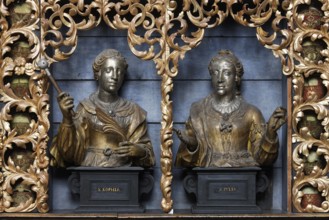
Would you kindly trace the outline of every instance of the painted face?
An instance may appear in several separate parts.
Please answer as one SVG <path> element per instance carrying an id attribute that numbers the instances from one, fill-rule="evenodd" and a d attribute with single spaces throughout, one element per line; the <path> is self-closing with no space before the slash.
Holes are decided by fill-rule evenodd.
<path id="1" fill-rule="evenodd" d="M 112 93 L 117 93 L 121 86 L 123 81 L 125 70 L 121 62 L 117 59 L 110 58 L 106 60 L 105 60 L 100 71 L 99 85 L 101 89 L 107 92 Z"/>
<path id="2" fill-rule="evenodd" d="M 236 74 L 236 70 L 234 64 L 225 60 L 219 60 L 221 61 L 217 61 L 212 64 L 212 73 L 211 71 L 212 85 L 214 90 L 218 95 L 222 96 L 224 95 L 235 94 L 236 86 L 236 80 L 235 82 Z"/>

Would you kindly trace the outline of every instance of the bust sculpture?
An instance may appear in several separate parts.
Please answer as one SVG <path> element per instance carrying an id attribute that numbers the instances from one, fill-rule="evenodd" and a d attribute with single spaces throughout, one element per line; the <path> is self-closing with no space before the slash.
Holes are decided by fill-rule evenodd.
<path id="1" fill-rule="evenodd" d="M 150 139 L 148 135 L 146 119 L 146 112 L 136 104 L 119 96 L 118 92 L 123 82 L 128 65 L 124 57 L 117 51 L 113 49 L 107 49 L 99 54 L 96 58 L 93 64 L 94 77 L 98 82 L 98 90 L 90 95 L 90 97 L 80 102 L 75 112 L 73 112 L 74 104 L 73 98 L 68 94 L 64 92 L 58 95 L 58 101 L 63 117 L 62 123 L 60 124 L 58 133 L 54 139 L 51 147 L 52 165 L 65 167 L 69 165 L 101 167 L 113 167 L 132 166 L 151 167 L 155 164 L 154 154 Z"/>
<path id="2" fill-rule="evenodd" d="M 222 50 L 211 60 L 208 68 L 211 77 L 213 92 L 205 98 L 200 101 L 193 103 L 190 110 L 190 115 L 185 125 L 185 130 L 182 131 L 174 129 L 181 141 L 176 159 L 176 166 L 181 167 L 245 167 L 269 165 L 275 162 L 278 155 L 279 142 L 278 140 L 277 131 L 286 121 L 286 110 L 280 106 L 273 112 L 267 124 L 260 110 L 256 107 L 246 102 L 242 97 L 240 93 L 240 88 L 241 78 L 243 74 L 243 67 L 241 63 L 230 50 Z"/>

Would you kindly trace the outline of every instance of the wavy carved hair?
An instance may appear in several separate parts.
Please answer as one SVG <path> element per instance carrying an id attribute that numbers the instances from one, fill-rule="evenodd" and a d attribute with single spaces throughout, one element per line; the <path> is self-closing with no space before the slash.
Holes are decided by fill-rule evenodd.
<path id="1" fill-rule="evenodd" d="M 217 55 L 214 56 L 211 60 L 208 66 L 209 73 L 211 74 L 213 73 L 213 69 L 212 68 L 214 63 L 220 61 L 220 60 L 224 60 L 228 62 L 233 64 L 235 66 L 236 74 L 236 79 L 235 79 L 237 87 L 237 95 L 240 95 L 241 91 L 240 92 L 241 83 L 241 79 L 244 73 L 244 71 L 242 63 L 240 61 L 231 51 L 227 50 L 220 50 Z"/>
<path id="2" fill-rule="evenodd" d="M 114 49 L 107 49 L 103 51 L 95 58 L 92 69 L 93 68 L 94 77 L 97 81 L 98 80 L 100 73 L 101 68 L 105 60 L 113 58 L 119 60 L 123 66 L 123 70 L 124 69 L 126 73 L 126 71 L 128 67 L 128 65 L 125 58 L 124 58 L 120 52 Z"/>

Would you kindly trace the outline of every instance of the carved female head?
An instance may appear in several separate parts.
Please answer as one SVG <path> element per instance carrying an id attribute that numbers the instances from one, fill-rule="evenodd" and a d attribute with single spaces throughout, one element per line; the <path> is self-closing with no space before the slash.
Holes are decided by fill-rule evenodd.
<path id="1" fill-rule="evenodd" d="M 123 79 L 128 67 L 128 65 L 125 59 L 117 50 L 111 49 L 107 49 L 100 53 L 96 58 L 93 64 L 93 70 L 95 79 L 100 81 L 99 82 L 100 89 L 106 90 L 106 91 L 111 93 L 115 92 L 116 93 L 122 85 Z"/>
<path id="2" fill-rule="evenodd" d="M 226 68 L 229 73 L 234 75 L 234 83 L 236 87 L 236 94 L 240 96 L 240 89 L 241 79 L 244 72 L 243 67 L 240 61 L 239 60 L 231 51 L 227 50 L 220 50 L 217 55 L 212 58 L 208 66 L 209 73 L 211 74 L 213 80 L 215 74 L 219 74 L 216 72 L 219 66 L 220 66 L 225 69 Z"/>

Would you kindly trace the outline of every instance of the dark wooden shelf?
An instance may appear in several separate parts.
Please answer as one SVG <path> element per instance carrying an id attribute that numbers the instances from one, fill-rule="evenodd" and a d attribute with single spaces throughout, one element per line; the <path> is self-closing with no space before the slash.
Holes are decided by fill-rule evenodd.
<path id="1" fill-rule="evenodd" d="M 202 219 L 243 219 L 247 220 L 258 219 L 267 219 L 271 220 L 282 219 L 301 219 L 299 220 L 308 219 L 329 219 L 329 213 L 291 213 L 269 214 L 223 214 L 219 215 L 209 214 L 166 214 L 160 213 L 126 214 L 120 214 L 98 213 L 35 213 L 0 213 L 0 219 L 13 219 L 17 220 L 22 219 L 44 219 L 48 220 L 59 219 L 98 219 L 109 219 L 107 220 L 116 219 L 155 219 L 167 219 L 171 220 L 176 219 L 191 219 L 195 220 Z"/>

